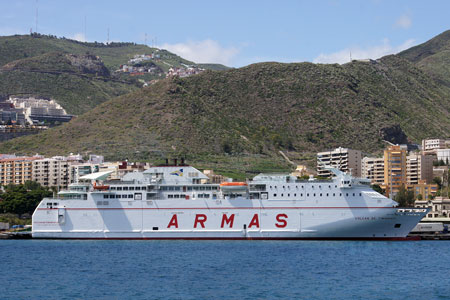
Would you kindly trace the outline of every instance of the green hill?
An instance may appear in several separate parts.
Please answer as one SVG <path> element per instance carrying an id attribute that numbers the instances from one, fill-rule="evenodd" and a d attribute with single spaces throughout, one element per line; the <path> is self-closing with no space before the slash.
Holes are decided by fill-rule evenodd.
<path id="1" fill-rule="evenodd" d="M 131 43 L 108 43 L 110 44 L 80 42 L 73 40 L 37 34 L 0 37 L 0 97 L 6 97 L 10 95 L 29 95 L 53 98 L 65 108 L 70 114 L 81 114 L 91 109 L 100 103 L 136 90 L 143 85 L 136 78 L 115 73 L 121 64 L 125 64 L 137 54 L 147 54 L 156 53 L 161 57 L 154 62 L 158 69 L 166 72 L 172 66 L 180 67 L 184 64 L 192 65 L 193 63 L 165 50 L 161 50 Z M 223 69 L 224 66 L 212 64 L 204 68 L 212 69 L 216 68 Z"/>
<path id="2" fill-rule="evenodd" d="M 160 60 L 174 66 L 178 67 L 182 64 L 195 65 L 195 63 L 184 59 L 172 53 L 165 50 L 161 50 L 144 45 L 132 43 L 118 43 L 114 42 L 107 44 L 95 42 L 81 42 L 74 40 L 52 36 L 37 34 L 29 35 L 0 36 L 0 66 L 4 65 L 12 61 L 30 57 L 38 56 L 46 53 L 53 52 L 72 53 L 70 54 L 84 55 L 88 53 L 100 57 L 106 66 L 111 72 L 117 69 L 121 65 L 126 63 L 137 54 L 150 54 L 156 52 L 160 53 Z M 207 64 L 202 68 L 220 70 L 226 68 L 225 66 L 213 64 Z"/>
<path id="3" fill-rule="evenodd" d="M 422 70 L 429 74 L 434 78 L 445 85 L 450 86 L 450 30 L 448 30 L 424 43 L 406 50 L 398 54 L 400 56 L 412 62 Z"/>
<path id="4" fill-rule="evenodd" d="M 281 150 L 294 162 L 314 161 L 315 152 L 340 146 L 358 149 L 371 153 L 383 150 L 386 141 L 397 143 L 419 143 L 421 139 L 431 136 L 447 136 L 450 128 L 449 109 L 450 88 L 438 77 L 427 70 L 443 66 L 435 66 L 436 60 L 426 60 L 433 56 L 447 57 L 447 49 L 427 56 L 418 53 L 408 57 L 404 52 L 399 55 L 392 55 L 370 62 L 354 61 L 345 65 L 301 63 L 290 64 L 274 63 L 262 63 L 220 72 L 207 71 L 193 77 L 165 79 L 149 87 L 115 98 L 100 105 L 71 122 L 37 135 L 16 139 L 0 144 L 0 152 L 4 153 L 53 155 L 74 152 L 104 154 L 107 159 L 158 160 L 172 156 L 183 156 L 200 167 L 211 167 L 226 174 L 244 176 L 262 171 L 287 170 L 289 166 L 280 155 Z M 418 61 L 410 57 L 422 57 Z"/>
<path id="5" fill-rule="evenodd" d="M 188 78 L 175 78 L 163 80 L 152 86 L 108 101 L 67 124 L 35 136 L 20 138 L 1 144 L 0 151 L 6 153 L 38 153 L 50 155 L 74 152 L 103 154 L 109 159 L 161 159 L 168 156 L 186 156 L 189 160 L 202 162 L 202 166 L 240 174 L 289 168 L 278 152 L 283 151 L 292 159 L 298 162 L 313 158 L 316 151 L 342 146 L 362 150 L 369 153 L 379 151 L 385 146 L 384 140 L 396 143 L 402 143 L 407 141 L 419 143 L 421 139 L 430 136 L 446 136 L 450 128 L 449 103 L 450 89 L 437 81 L 413 63 L 397 55 L 391 55 L 372 62 L 355 61 L 344 65 L 329 65 L 306 63 L 285 64 L 279 63 L 263 63 L 221 72 L 208 71 Z"/>
<path id="6" fill-rule="evenodd" d="M 53 52 L 10 62 L 0 68 L 0 95 L 6 96 L 11 95 L 27 95 L 54 98 L 71 114 L 81 114 L 93 108 L 99 104 L 120 95 L 137 90 L 141 86 L 137 82 L 120 80 L 113 77 L 100 59 L 91 55 L 77 55 Z"/>

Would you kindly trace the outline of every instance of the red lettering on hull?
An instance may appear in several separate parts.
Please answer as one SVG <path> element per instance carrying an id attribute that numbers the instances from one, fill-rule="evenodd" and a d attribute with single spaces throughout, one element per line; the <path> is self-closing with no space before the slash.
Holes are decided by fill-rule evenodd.
<path id="1" fill-rule="evenodd" d="M 178 228 L 178 225 L 177 214 L 174 214 L 171 219 L 167 227 L 168 228 L 173 227 L 171 226 L 175 226 L 175 228 Z"/>
<path id="2" fill-rule="evenodd" d="M 286 219 L 289 217 L 285 214 L 279 214 L 276 216 L 276 220 L 279 222 L 274 225 L 278 228 L 285 228 L 287 225 L 287 221 L 284 219 Z"/>
<path id="3" fill-rule="evenodd" d="M 228 227 L 231 228 L 233 227 L 234 218 L 235 214 L 231 214 L 231 215 L 228 219 L 226 214 L 223 214 L 221 225 L 221 228 L 224 228 L 225 223 L 230 226 Z"/>
<path id="4" fill-rule="evenodd" d="M 248 227 L 249 228 L 253 227 L 251 226 L 256 226 L 258 228 L 260 227 L 259 222 L 258 214 L 254 214 L 254 215 Z"/>
<path id="5" fill-rule="evenodd" d="M 204 222 L 206 222 L 207 218 L 208 217 L 204 214 L 196 214 L 194 225 L 194 228 L 197 228 L 197 224 L 200 224 L 202 228 L 205 228 Z"/>

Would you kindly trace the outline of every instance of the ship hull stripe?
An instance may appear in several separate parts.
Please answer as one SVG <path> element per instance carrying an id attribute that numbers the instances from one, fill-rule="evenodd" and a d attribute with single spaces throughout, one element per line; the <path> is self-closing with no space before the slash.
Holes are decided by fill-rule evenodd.
<path id="1" fill-rule="evenodd" d="M 224 210 L 247 209 L 305 209 L 392 209 L 395 207 L 205 207 L 197 208 L 199 207 L 194 208 L 190 207 L 175 207 L 153 208 L 147 208 L 143 207 L 139 208 L 131 208 L 119 207 L 113 208 L 100 207 L 96 208 L 63 208 L 69 210 L 184 210 Z M 59 208 L 38 208 L 38 210 L 56 210 Z"/>

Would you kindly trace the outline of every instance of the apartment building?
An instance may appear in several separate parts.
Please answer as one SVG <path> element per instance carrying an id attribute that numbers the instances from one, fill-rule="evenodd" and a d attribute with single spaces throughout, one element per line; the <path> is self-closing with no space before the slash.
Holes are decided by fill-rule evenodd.
<path id="1" fill-rule="evenodd" d="M 48 158 L 35 160 L 33 162 L 33 173 L 32 180 L 38 182 L 43 186 L 48 187 L 53 187 L 66 188 L 69 183 L 69 162 L 63 157 L 52 158 Z"/>
<path id="2" fill-rule="evenodd" d="M 384 182 L 384 158 L 364 157 L 361 162 L 361 177 L 371 179 L 371 184 L 376 184 L 382 186 Z"/>
<path id="3" fill-rule="evenodd" d="M 422 222 L 437 222 L 437 221 L 446 223 L 450 223 L 450 199 L 447 197 L 436 197 L 431 200 L 426 200 L 424 199 L 415 201 L 415 207 L 424 208 L 431 208 L 426 217 L 422 219 Z"/>
<path id="4" fill-rule="evenodd" d="M 422 151 L 428 151 L 438 149 L 442 149 L 446 148 L 446 140 L 444 139 L 425 139 L 423 140 L 422 141 Z"/>
<path id="5" fill-rule="evenodd" d="M 424 180 L 418 180 L 420 181 L 416 184 L 412 185 L 408 185 L 407 188 L 408 191 L 413 191 L 414 193 L 414 198 L 417 199 L 419 194 L 420 195 L 421 195 L 423 200 L 429 200 L 435 196 L 438 190 L 438 185 L 436 184 L 430 184 L 428 183 Z"/>
<path id="6" fill-rule="evenodd" d="M 423 180 L 427 183 L 431 183 L 433 176 L 433 156 L 420 154 L 421 153 L 416 153 L 406 156 L 406 183 L 409 185 L 415 185 L 419 183 L 419 181 Z"/>
<path id="7" fill-rule="evenodd" d="M 16 157 L 1 159 L 0 162 L 0 185 L 17 184 L 23 184 L 27 181 L 32 181 L 32 165 L 33 161 L 42 158 L 38 156 L 33 157 Z"/>
<path id="8" fill-rule="evenodd" d="M 393 197 L 400 189 L 402 185 L 406 187 L 407 182 L 406 173 L 406 150 L 400 146 L 390 146 L 384 150 L 384 183 L 382 187 L 386 192 L 386 196 Z"/>
<path id="9" fill-rule="evenodd" d="M 87 175 L 92 173 L 99 172 L 100 168 L 99 164 L 85 163 L 81 163 L 75 162 L 77 163 L 70 163 L 69 166 L 69 182 L 72 183 L 78 183 L 80 177 Z"/>
<path id="10" fill-rule="evenodd" d="M 361 177 L 361 151 L 344 148 L 340 147 L 336 149 L 331 151 L 321 152 L 317 154 L 317 170 L 318 176 L 327 177 L 331 176 L 331 172 L 325 168 L 329 167 L 336 168 L 344 172 L 350 173 L 355 177 Z"/>

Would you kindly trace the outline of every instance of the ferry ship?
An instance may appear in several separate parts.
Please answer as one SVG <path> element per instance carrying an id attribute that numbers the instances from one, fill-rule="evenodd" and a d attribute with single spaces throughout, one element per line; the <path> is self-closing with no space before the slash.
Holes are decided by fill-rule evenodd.
<path id="1" fill-rule="evenodd" d="M 336 169 L 329 169 L 336 175 L 330 180 L 301 180 L 288 174 L 260 174 L 247 182 L 224 182 L 220 184 L 208 184 L 208 177 L 194 167 L 185 165 L 154 166 L 142 172 L 127 173 L 121 180 L 106 181 L 111 172 L 101 172 L 82 176 L 78 183 L 71 184 L 68 190 L 59 192 L 56 198 L 44 198 L 34 212 L 32 222 L 32 238 L 83 239 L 383 239 L 404 239 L 426 213 L 428 209 L 416 209 L 398 208 L 396 202 L 371 189 L 369 180 L 352 177 Z"/>

